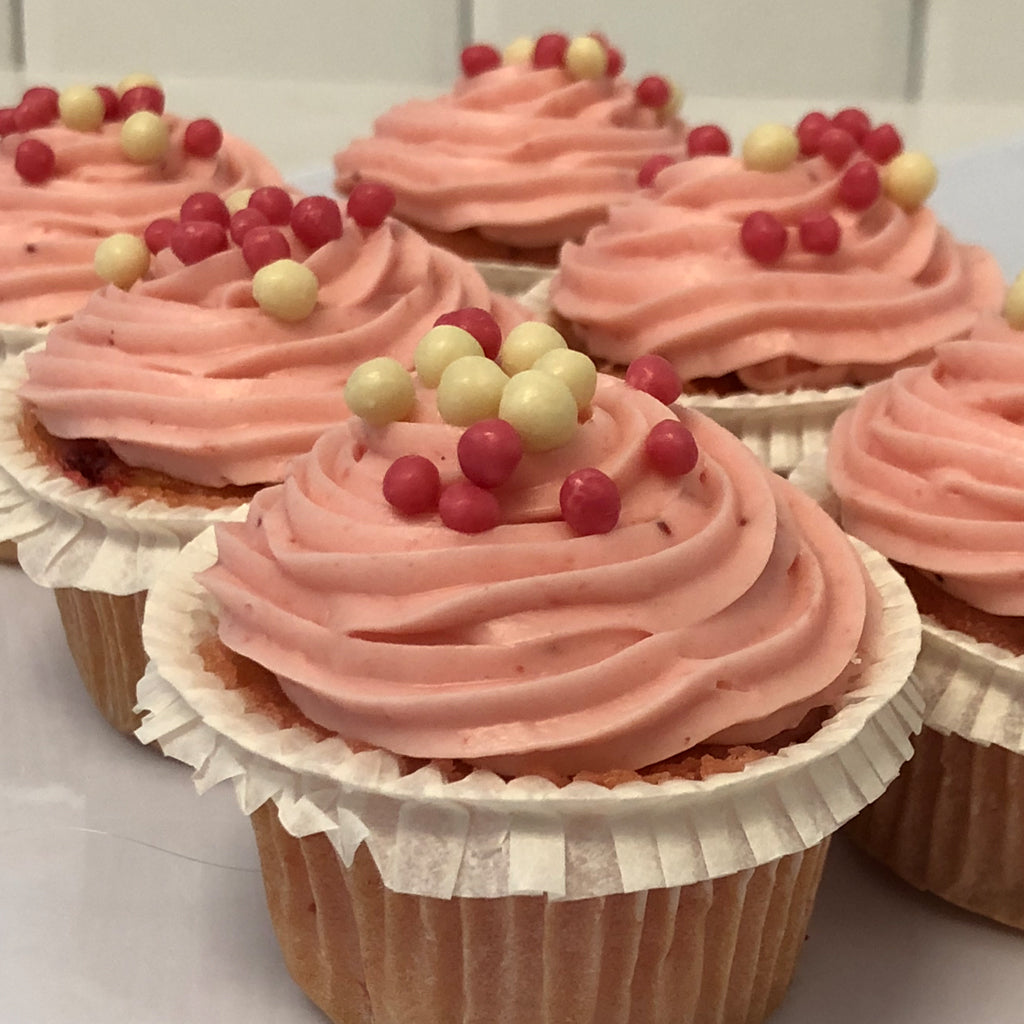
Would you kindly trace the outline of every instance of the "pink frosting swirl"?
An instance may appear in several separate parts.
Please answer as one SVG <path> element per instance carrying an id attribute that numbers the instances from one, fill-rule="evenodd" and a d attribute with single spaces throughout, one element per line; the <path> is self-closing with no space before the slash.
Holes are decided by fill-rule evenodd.
<path id="1" fill-rule="evenodd" d="M 648 157 L 663 152 L 685 157 L 685 128 L 677 118 L 663 124 L 655 112 L 636 103 L 633 86 L 620 78 L 575 81 L 562 68 L 537 69 L 518 63 L 458 81 L 452 93 L 430 101 L 414 100 L 393 108 L 375 121 L 373 137 L 356 140 L 335 156 L 338 188 L 346 192 L 358 178 L 387 183 L 397 194 L 396 214 L 410 223 L 450 234 L 471 227 L 488 239 L 523 248 L 539 248 L 582 237 L 591 226 L 604 219 L 608 206 L 635 191 L 637 173 Z"/>
<path id="2" fill-rule="evenodd" d="M 652 191 L 614 209 L 607 223 L 592 230 L 582 245 L 566 245 L 551 290 L 552 306 L 573 325 L 593 357 L 624 365 L 643 353 L 656 352 L 671 360 L 686 380 L 736 373 L 746 389 L 763 392 L 864 383 L 887 375 L 900 365 L 925 361 L 936 344 L 968 334 L 980 310 L 997 311 L 1006 289 L 996 262 L 985 250 L 956 243 L 927 207 L 908 213 L 883 196 L 862 213 L 851 211 L 837 201 L 841 174 L 822 157 L 799 160 L 788 169 L 772 173 L 746 169 L 738 158 L 706 155 L 662 170 Z M 782 259 L 772 267 L 759 264 L 741 249 L 739 228 L 747 214 L 765 209 L 790 227 L 790 243 Z M 796 243 L 794 227 L 804 215 L 831 212 L 842 230 L 840 249 L 829 257 L 806 252 Z"/>
<path id="3" fill-rule="evenodd" d="M 168 157 L 159 164 L 134 164 L 123 154 L 120 143 L 121 122 L 111 122 L 92 132 L 76 131 L 59 124 L 33 130 L 29 135 L 53 148 L 58 162 L 55 175 L 40 186 L 25 183 L 14 169 L 14 152 L 26 135 L 9 135 L 0 145 L 0 323 L 40 325 L 64 319 L 79 307 L 102 282 L 93 269 L 94 250 L 101 239 L 118 232 L 141 234 L 150 221 L 162 217 L 176 218 L 182 202 L 196 191 L 213 191 L 225 198 L 235 190 L 281 184 L 280 174 L 260 152 L 239 139 L 226 134 L 218 154 L 207 159 L 186 154 L 182 141 L 187 122 L 171 115 L 166 117 L 172 131 Z"/>
<path id="4" fill-rule="evenodd" d="M 319 301 L 311 316 L 298 323 L 285 323 L 261 311 L 252 296 L 252 274 L 237 247 L 186 267 L 166 249 L 155 262 L 153 276 L 124 291 L 111 285 L 93 294 L 82 310 L 50 332 L 44 350 L 27 358 L 29 376 L 21 391 L 49 432 L 59 437 L 103 438 L 125 462 L 206 486 L 278 482 L 292 456 L 308 450 L 320 432 L 348 416 L 342 390 L 353 368 L 375 355 L 391 355 L 411 368 L 415 346 L 441 313 L 472 305 L 493 311 L 504 331 L 527 317 L 513 301 L 493 295 L 471 265 L 425 242 L 412 229 L 391 220 L 368 233 L 349 223 L 342 237 L 311 253 L 286 230 L 295 258 L 303 260 L 319 280 Z"/>
<path id="5" fill-rule="evenodd" d="M 296 460 L 284 484 L 257 494 L 246 522 L 218 527 L 219 562 L 203 579 L 218 600 L 222 642 L 275 672 L 287 694 L 307 716 L 344 736 L 414 757 L 460 758 L 510 775 L 549 769 L 564 772 L 640 767 L 681 752 L 702 741 L 750 743 L 777 734 L 854 684 L 860 657 L 871 647 L 875 607 L 862 566 L 845 537 L 815 504 L 763 468 L 738 440 L 696 413 L 682 413 L 700 445 L 700 462 L 688 477 L 668 479 L 648 467 L 642 451 L 647 432 L 671 413 L 656 400 L 602 374 L 590 417 L 568 446 L 525 458 L 498 494 L 505 521 L 487 533 L 469 536 L 447 529 L 433 516 L 406 518 L 392 511 L 381 496 L 382 477 L 394 458 L 414 451 L 432 458 L 446 482 L 459 478 L 455 449 L 461 431 L 439 421 L 432 397 L 421 392 L 414 421 L 372 429 L 356 418 L 321 438 L 309 456 Z M 568 471 L 595 465 L 617 482 L 622 498 L 621 520 L 608 535 L 575 536 L 559 515 L 558 490 Z"/>
<path id="6" fill-rule="evenodd" d="M 1003 321 L 985 320 L 969 339 L 942 345 L 930 365 L 901 371 L 891 380 L 874 386 L 838 420 L 830 443 L 828 469 L 831 483 L 841 501 L 844 527 L 889 557 L 927 571 L 944 590 L 977 608 L 998 615 L 1024 616 L 1024 335 L 1007 327 Z"/>

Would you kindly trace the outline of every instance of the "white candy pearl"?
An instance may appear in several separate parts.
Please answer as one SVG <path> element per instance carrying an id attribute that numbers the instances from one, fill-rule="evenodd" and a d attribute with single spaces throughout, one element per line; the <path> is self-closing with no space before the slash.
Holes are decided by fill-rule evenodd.
<path id="1" fill-rule="evenodd" d="M 532 59 L 535 47 L 534 39 L 527 37 L 519 37 L 511 42 L 503 51 L 503 63 L 507 65 L 529 63 Z"/>
<path id="2" fill-rule="evenodd" d="M 539 321 L 527 321 L 516 326 L 507 335 L 499 352 L 499 362 L 508 375 L 512 376 L 532 367 L 538 358 L 547 352 L 555 349 L 567 347 L 565 340 L 557 330 L 549 325 Z"/>
<path id="3" fill-rule="evenodd" d="M 229 213 L 233 214 L 248 207 L 249 201 L 253 193 L 254 189 L 241 189 L 230 194 L 225 201 Z"/>
<path id="4" fill-rule="evenodd" d="M 574 39 L 569 43 L 565 55 L 565 66 L 570 75 L 577 79 L 597 79 L 606 74 L 608 63 L 608 55 L 605 46 L 597 39 L 591 36 L 582 36 Z"/>
<path id="5" fill-rule="evenodd" d="M 442 419 L 447 423 L 459 426 L 470 426 L 478 421 L 497 417 L 500 403 L 509 379 L 495 362 L 481 355 L 467 355 L 456 359 L 445 368 L 437 388 L 437 408 Z"/>
<path id="6" fill-rule="evenodd" d="M 565 445 L 574 435 L 578 427 L 578 412 L 575 399 L 566 384 L 549 374 L 537 369 L 529 369 L 511 378 L 502 395 L 498 415 L 512 425 L 520 435 L 525 450 L 535 452 L 547 451 Z"/>
<path id="7" fill-rule="evenodd" d="M 280 259 L 261 268 L 254 274 L 252 289 L 254 298 L 262 310 L 279 319 L 288 322 L 297 322 L 305 319 L 311 314 L 317 303 L 319 282 L 315 274 L 305 265 L 290 259 Z"/>
<path id="8" fill-rule="evenodd" d="M 118 233 L 107 238 L 98 245 L 94 258 L 94 267 L 98 276 L 122 289 L 126 290 L 147 272 L 149 267 L 151 254 L 143 239 L 128 233 Z"/>
<path id="9" fill-rule="evenodd" d="M 881 171 L 883 188 L 887 196 L 905 210 L 913 210 L 921 206 L 931 194 L 937 184 L 938 174 L 936 166 L 928 156 L 919 152 L 904 152 L 894 157 Z"/>
<path id="10" fill-rule="evenodd" d="M 415 406 L 415 387 L 411 374 L 396 360 L 390 357 L 377 357 L 358 366 L 353 372 L 344 388 L 345 400 L 351 412 L 374 426 L 383 426 L 391 422 L 407 419 Z"/>
<path id="11" fill-rule="evenodd" d="M 787 126 L 776 123 L 765 123 L 752 130 L 744 140 L 742 151 L 744 164 L 749 169 L 767 172 L 775 172 L 785 170 L 793 164 L 799 155 L 799 141 L 794 131 Z"/>
<path id="12" fill-rule="evenodd" d="M 462 328 L 452 325 L 437 325 L 427 332 L 417 345 L 414 356 L 414 366 L 421 383 L 428 388 L 437 388 L 446 368 L 458 358 L 466 356 L 483 356 L 483 349 L 473 336 Z"/>
<path id="13" fill-rule="evenodd" d="M 143 72 L 137 72 L 128 75 L 120 81 L 116 87 L 116 92 L 119 97 L 131 89 L 140 86 L 148 86 L 163 90 L 159 80 L 148 74 Z"/>
<path id="14" fill-rule="evenodd" d="M 80 131 L 92 131 L 97 129 L 103 124 L 105 116 L 105 105 L 102 97 L 92 86 L 78 85 L 63 90 L 59 96 L 58 105 L 61 121 L 69 128 Z"/>
<path id="15" fill-rule="evenodd" d="M 154 163 L 160 161 L 167 153 L 170 141 L 169 125 L 161 116 L 147 110 L 141 110 L 130 115 L 122 124 L 120 139 L 122 149 L 129 159 L 137 163 Z"/>
<path id="16" fill-rule="evenodd" d="M 595 394 L 597 382 L 597 370 L 592 360 L 582 352 L 566 348 L 550 350 L 539 357 L 533 365 L 534 369 L 550 374 L 563 382 L 570 389 L 579 410 L 589 405 Z"/>

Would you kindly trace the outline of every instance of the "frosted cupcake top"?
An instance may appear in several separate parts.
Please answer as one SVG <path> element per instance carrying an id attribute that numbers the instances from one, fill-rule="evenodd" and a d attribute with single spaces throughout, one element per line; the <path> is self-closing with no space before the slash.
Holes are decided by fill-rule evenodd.
<path id="1" fill-rule="evenodd" d="M 923 570 L 939 587 L 979 609 L 998 615 L 1024 616 L 1024 334 L 997 318 L 987 318 L 978 325 L 969 339 L 942 345 L 929 365 L 901 371 L 891 380 L 874 386 L 838 420 L 830 444 L 828 462 L 829 481 L 841 500 L 843 526 L 890 558 Z"/>
<path id="2" fill-rule="evenodd" d="M 443 312 L 472 306 L 507 329 L 526 317 L 513 301 L 493 296 L 471 265 L 432 246 L 402 224 L 387 218 L 374 196 L 355 197 L 344 217 L 335 199 L 308 196 L 296 203 L 280 188 L 268 187 L 233 197 L 234 215 L 217 196 L 205 192 L 187 199 L 180 219 L 150 222 L 143 238 L 119 233 L 95 248 L 99 272 L 116 282 L 94 293 L 78 314 L 51 330 L 44 349 L 27 357 L 29 376 L 20 393 L 45 428 L 57 437 L 102 439 L 123 462 L 210 487 L 278 482 L 290 458 L 309 449 L 319 433 L 348 415 L 343 388 L 356 365 L 384 351 L 410 367 L 415 344 Z"/>
<path id="3" fill-rule="evenodd" d="M 981 311 L 998 311 L 1005 285 L 994 259 L 981 249 L 958 244 L 923 204 L 935 182 L 935 168 L 923 154 L 903 152 L 899 137 L 889 124 L 872 127 L 863 113 L 852 108 L 831 119 L 809 114 L 795 131 L 781 125 L 761 125 L 745 139 L 741 156 L 731 156 L 722 133 L 691 160 L 675 163 L 659 158 L 646 167 L 634 201 L 614 208 L 607 224 L 594 229 L 582 245 L 566 245 L 550 293 L 555 310 L 567 319 L 595 358 L 624 366 L 642 353 L 656 352 L 668 358 L 688 381 L 735 376 L 731 387 L 764 392 L 865 383 L 886 376 L 901 365 L 925 361 L 937 343 L 967 335 Z"/>
<path id="4" fill-rule="evenodd" d="M 378 362 L 354 378 L 349 402 L 365 413 L 323 436 L 309 455 L 295 461 L 285 482 L 256 496 L 246 522 L 218 527 L 219 562 L 203 579 L 218 600 L 220 637 L 226 645 L 275 672 L 286 694 L 309 717 L 343 736 L 414 757 L 454 758 L 510 774 L 638 768 L 673 756 L 701 742 L 750 743 L 776 736 L 854 685 L 872 646 L 876 604 L 860 563 L 844 535 L 813 503 L 767 471 L 728 433 L 695 413 L 676 415 L 649 392 L 673 398 L 662 366 L 646 364 L 626 382 L 591 372 L 556 352 L 549 328 L 524 323 L 507 337 L 491 371 L 487 355 L 459 356 L 446 365 L 435 344 L 418 360 L 419 380 L 406 379 Z"/>
<path id="5" fill-rule="evenodd" d="M 224 197 L 240 189 L 282 183 L 279 173 L 261 153 L 207 119 L 188 121 L 164 112 L 164 93 L 152 79 L 136 76 L 122 81 L 117 91 L 104 87 L 73 87 L 61 93 L 41 86 L 27 91 L 18 106 L 0 109 L 0 323 L 41 325 L 67 318 L 101 282 L 92 267 L 96 240 L 119 231 L 140 233 L 154 218 L 175 216 L 184 199 L 198 190 L 208 190 Z"/>
<path id="6" fill-rule="evenodd" d="M 467 48 L 462 57 L 463 74 L 450 93 L 432 100 L 413 100 L 393 108 L 376 120 L 372 137 L 356 140 L 335 156 L 338 188 L 345 192 L 362 178 L 386 182 L 397 194 L 396 214 L 410 223 L 449 234 L 473 227 L 486 239 L 526 249 L 547 247 L 578 238 L 605 216 L 609 205 L 634 191 L 637 170 L 653 154 L 664 152 L 685 156 L 685 128 L 674 112 L 682 97 L 663 76 L 649 76 L 635 86 L 621 77 L 622 56 L 600 36 L 571 39 L 555 33 L 532 40 L 516 40 L 502 55 L 483 43 Z"/>

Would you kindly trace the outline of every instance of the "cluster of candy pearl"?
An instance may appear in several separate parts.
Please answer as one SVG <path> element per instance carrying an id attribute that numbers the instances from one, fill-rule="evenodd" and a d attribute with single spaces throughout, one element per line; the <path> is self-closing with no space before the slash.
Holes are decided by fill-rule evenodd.
<path id="1" fill-rule="evenodd" d="M 47 127 L 58 120 L 68 128 L 82 132 L 98 131 L 105 122 L 121 121 L 120 142 L 123 153 L 131 162 L 143 164 L 160 163 L 166 156 L 171 145 L 169 124 L 163 117 L 165 98 L 159 83 L 148 75 L 136 74 L 124 78 L 116 87 L 76 85 L 59 92 L 49 87 L 34 87 L 26 90 L 18 106 L 0 109 L 0 137 Z M 57 173 L 57 157 L 52 147 L 39 139 L 27 138 L 19 143 L 14 152 L 15 171 L 29 184 L 43 184 Z M 213 157 L 219 150 L 223 140 L 222 131 L 213 120 L 202 118 L 188 123 L 181 143 L 186 153 L 201 158 Z"/>
<path id="2" fill-rule="evenodd" d="M 872 125 L 867 115 L 858 108 L 846 108 L 830 118 L 817 110 L 806 115 L 795 129 L 776 123 L 763 123 L 748 134 L 742 145 L 742 160 L 746 169 L 768 173 L 785 171 L 800 159 L 820 156 L 835 168 L 845 168 L 838 182 L 836 197 L 839 203 L 856 213 L 869 209 L 883 193 L 904 210 L 911 211 L 923 204 L 935 188 L 938 173 L 933 162 L 921 152 L 904 152 L 902 140 L 892 124 Z M 740 225 L 739 239 L 743 250 L 753 259 L 766 266 L 779 262 L 791 242 L 787 226 L 770 211 L 752 211 Z M 839 222 L 827 209 L 803 216 L 796 226 L 796 235 L 804 251 L 829 256 L 840 248 L 842 231 Z M 729 137 L 716 125 L 706 125 L 693 129 L 688 139 L 689 156 L 730 153 Z M 659 153 L 643 164 L 636 180 L 642 188 L 652 185 L 661 171 L 675 162 L 673 157 Z M 853 159 L 858 149 L 864 154 L 863 158 Z"/>
<path id="3" fill-rule="evenodd" d="M 437 411 L 444 422 L 465 429 L 456 448 L 463 479 L 442 487 L 438 468 L 426 457 L 412 452 L 395 460 L 385 474 L 381 488 L 388 503 L 404 516 L 416 516 L 437 511 L 443 524 L 462 533 L 480 533 L 501 523 L 501 505 L 495 490 L 507 482 L 525 454 L 547 452 L 569 443 L 588 418 L 597 383 L 597 371 L 588 356 L 568 348 L 561 334 L 545 322 L 529 321 L 514 327 L 502 342 L 499 326 L 487 311 L 472 307 L 444 314 L 418 344 L 413 359 L 420 385 L 436 391 Z M 417 398 L 413 375 L 392 357 L 379 357 L 357 366 L 345 387 L 345 398 L 351 412 L 378 429 L 413 416 Z M 615 482 L 599 469 L 587 466 L 570 473 L 560 487 L 561 516 L 576 534 L 608 533 L 618 521 L 622 502 Z M 645 441 L 646 459 L 655 470 L 667 476 L 684 476 L 695 467 L 699 455 L 691 432 L 674 416 L 654 426 Z M 645 356 L 631 364 L 625 382 L 670 404 L 682 392 L 678 374 L 662 356 Z"/>
<path id="4" fill-rule="evenodd" d="M 184 265 L 192 265 L 228 249 L 230 240 L 241 248 L 243 258 L 253 274 L 253 297 L 261 310 L 285 322 L 301 322 L 313 312 L 318 300 L 319 281 L 311 268 L 292 257 L 291 246 L 281 228 L 289 225 L 299 242 L 312 252 L 343 235 L 343 217 L 338 201 L 326 196 L 307 196 L 295 202 L 285 190 L 273 185 L 235 192 L 225 201 L 212 192 L 195 192 L 181 204 L 178 221 L 162 217 L 150 223 L 142 237 L 120 232 L 98 244 L 93 264 L 99 277 L 126 290 L 147 273 L 152 256 L 169 247 Z M 394 192 L 387 186 L 363 181 L 349 195 L 345 212 L 363 230 L 373 230 L 381 225 L 395 204 Z"/>
<path id="5" fill-rule="evenodd" d="M 504 65 L 528 65 L 537 69 L 561 68 L 574 80 L 588 80 L 617 77 L 625 67 L 622 52 L 597 32 L 571 39 L 562 33 L 548 33 L 536 38 L 518 37 L 501 52 L 489 44 L 478 43 L 464 48 L 460 59 L 463 72 L 470 79 Z M 635 86 L 635 95 L 638 105 L 654 109 L 663 120 L 675 117 L 683 101 L 683 92 L 668 78 L 661 75 L 648 75 Z"/>
<path id="6" fill-rule="evenodd" d="M 1008 289 L 1004 302 L 1003 315 L 1010 327 L 1016 330 L 1024 330 L 1024 270 L 1017 276 Z"/>

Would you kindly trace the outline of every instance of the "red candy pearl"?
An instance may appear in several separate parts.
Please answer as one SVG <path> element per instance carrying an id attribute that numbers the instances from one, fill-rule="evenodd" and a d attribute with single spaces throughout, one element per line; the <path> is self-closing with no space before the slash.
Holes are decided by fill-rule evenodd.
<path id="1" fill-rule="evenodd" d="M 180 218 L 181 222 L 194 221 L 211 221 L 227 228 L 230 222 L 230 214 L 225 203 L 216 193 L 205 191 L 192 194 L 183 202 L 180 208 Z"/>
<path id="2" fill-rule="evenodd" d="M 425 457 L 418 455 L 406 455 L 395 460 L 388 468 L 383 478 L 382 487 L 385 500 L 404 515 L 414 516 L 437 509 L 441 488 L 440 474 L 435 464 Z"/>
<path id="3" fill-rule="evenodd" d="M 797 126 L 796 131 L 801 153 L 806 156 L 818 155 L 820 149 L 820 140 L 823 133 L 831 127 L 831 121 L 825 114 L 819 111 L 813 111 L 804 116 Z"/>
<path id="4" fill-rule="evenodd" d="M 53 175 L 56 161 L 53 149 L 48 145 L 36 139 L 26 139 L 19 144 L 15 152 L 14 163 L 15 169 L 22 179 L 31 184 L 39 184 L 45 182 Z"/>
<path id="5" fill-rule="evenodd" d="M 293 201 L 285 190 L 276 186 L 265 186 L 255 189 L 249 200 L 248 206 L 259 210 L 265 214 L 270 224 L 275 225 L 288 225 L 293 207 Z"/>
<path id="6" fill-rule="evenodd" d="M 349 216 L 364 228 L 378 228 L 395 206 L 395 194 L 389 186 L 379 183 L 363 182 L 356 185 L 349 195 L 346 208 Z"/>
<path id="7" fill-rule="evenodd" d="M 522 441 L 518 433 L 510 423 L 501 419 L 490 419 L 480 421 L 468 427 L 459 440 L 457 448 L 458 461 L 464 474 L 473 483 L 482 488 L 495 488 L 506 482 L 521 460 L 523 453 Z"/>
<path id="8" fill-rule="evenodd" d="M 850 107 L 839 111 L 832 119 L 833 125 L 850 133 L 858 144 L 862 141 L 872 126 L 868 115 L 860 108 Z"/>
<path id="9" fill-rule="evenodd" d="M 468 77 L 473 77 L 494 69 L 500 66 L 502 62 L 501 54 L 492 46 L 485 44 L 475 44 L 462 49 L 460 60 L 463 72 Z"/>
<path id="10" fill-rule="evenodd" d="M 625 65 L 625 60 L 621 52 L 618 48 L 611 46 L 606 46 L 607 56 L 607 60 L 606 75 L 610 78 L 614 78 L 621 74 Z"/>
<path id="11" fill-rule="evenodd" d="M 607 534 L 617 524 L 621 510 L 621 498 L 615 482 L 599 469 L 588 467 L 572 472 L 562 484 L 559 494 L 559 503 L 564 521 L 579 535 Z"/>
<path id="12" fill-rule="evenodd" d="M 851 165 L 844 173 L 839 183 L 838 195 L 841 202 L 852 210 L 859 211 L 867 209 L 877 200 L 881 192 L 881 183 L 877 167 L 871 160 L 859 160 Z"/>
<path id="13" fill-rule="evenodd" d="M 642 106 L 659 109 L 669 102 L 671 95 L 671 86 L 662 76 L 654 75 L 645 77 L 636 86 L 635 93 L 637 102 Z"/>
<path id="14" fill-rule="evenodd" d="M 342 214 L 338 203 L 331 198 L 324 196 L 310 196 L 302 199 L 297 203 L 292 211 L 290 220 L 291 226 L 297 238 L 310 249 L 315 250 L 331 241 L 339 239 L 343 232 Z"/>
<path id="15" fill-rule="evenodd" d="M 857 146 L 856 141 L 850 133 L 840 128 L 832 127 L 825 130 L 819 138 L 819 152 L 832 166 L 837 168 L 843 166 L 855 150 Z"/>
<path id="16" fill-rule="evenodd" d="M 170 246 L 175 255 L 186 265 L 192 265 L 227 248 L 227 233 L 221 225 L 210 221 L 191 221 L 176 226 L 171 236 Z"/>
<path id="17" fill-rule="evenodd" d="M 119 109 L 119 114 L 122 119 L 127 119 L 130 115 L 139 111 L 149 111 L 159 115 L 163 114 L 165 106 L 165 97 L 162 90 L 154 86 L 140 85 L 127 90 L 120 96 Z"/>
<path id="18" fill-rule="evenodd" d="M 742 247 L 751 258 L 764 265 L 774 264 L 781 258 L 787 246 L 788 238 L 786 228 L 775 216 L 765 211 L 757 211 L 748 215 L 741 226 L 740 237 Z"/>
<path id="19" fill-rule="evenodd" d="M 693 157 L 704 155 L 728 155 L 731 150 L 731 144 L 728 136 L 719 126 L 711 124 L 694 127 L 687 137 L 687 147 L 689 156 Z"/>
<path id="20" fill-rule="evenodd" d="M 242 245 L 244 239 L 248 232 L 255 228 L 268 226 L 269 222 L 265 214 L 260 210 L 251 207 L 247 207 L 232 213 L 229 225 L 229 233 L 232 240 L 238 245 Z"/>
<path id="21" fill-rule="evenodd" d="M 490 491 L 477 486 L 469 481 L 456 481 L 443 490 L 439 498 L 438 509 L 441 520 L 445 526 L 462 533 L 473 534 L 490 530 L 500 523 L 500 507 L 496 498 Z"/>
<path id="22" fill-rule="evenodd" d="M 254 274 L 263 267 L 280 259 L 290 258 L 291 250 L 287 239 L 278 228 L 271 226 L 251 228 L 245 235 L 241 244 L 243 259 Z"/>
<path id="23" fill-rule="evenodd" d="M 655 354 L 647 354 L 634 359 L 627 368 L 625 379 L 627 385 L 652 396 L 667 405 L 675 401 L 682 393 L 682 382 L 674 366 L 663 357 Z"/>
<path id="24" fill-rule="evenodd" d="M 657 154 L 647 159 L 641 167 L 637 176 L 638 185 L 645 188 L 651 186 L 660 172 L 665 168 L 676 162 L 674 158 L 666 154 Z"/>
<path id="25" fill-rule="evenodd" d="M 836 252 L 840 244 L 841 234 L 840 225 L 832 215 L 825 213 L 805 216 L 800 222 L 798 230 L 800 242 L 803 249 L 809 252 L 822 255 L 830 255 Z"/>
<path id="26" fill-rule="evenodd" d="M 105 112 L 104 115 L 104 121 L 116 121 L 119 117 L 119 109 L 120 103 L 119 98 L 114 89 L 109 86 L 104 85 L 100 85 L 95 87 L 96 92 L 100 95 L 104 103 Z"/>
<path id="27" fill-rule="evenodd" d="M 4 137 L 17 131 L 15 115 L 16 110 L 12 107 L 8 107 L 0 109 L 0 137 Z"/>
<path id="28" fill-rule="evenodd" d="M 902 138 L 892 124 L 886 123 L 873 129 L 865 135 L 861 143 L 863 149 L 866 155 L 879 164 L 886 164 L 902 151 L 903 147 Z"/>
<path id="29" fill-rule="evenodd" d="M 652 427 L 645 441 L 645 454 L 652 467 L 663 475 L 672 477 L 685 475 L 692 471 L 698 460 L 698 448 L 692 433 L 680 421 L 669 419 L 661 422 Z"/>
<path id="30" fill-rule="evenodd" d="M 480 345 L 486 357 L 490 359 L 497 359 L 502 340 L 500 328 L 493 316 L 486 310 L 476 307 L 468 307 L 440 315 L 433 326 L 446 325 L 456 326 L 470 333 Z"/>
<path id="31" fill-rule="evenodd" d="M 550 33 L 540 36 L 536 41 L 532 58 L 532 64 L 536 69 L 558 67 L 562 65 L 569 42 L 568 36 L 558 33 Z"/>
<path id="32" fill-rule="evenodd" d="M 56 119 L 58 112 L 57 108 L 56 91 L 44 87 L 36 87 L 26 91 L 21 101 L 14 111 L 14 121 L 17 132 L 25 132 L 49 125 Z"/>
<path id="33" fill-rule="evenodd" d="M 156 254 L 169 246 L 174 232 L 178 226 L 177 222 L 169 218 L 158 218 L 150 223 L 146 228 L 143 235 L 144 240 L 150 252 Z"/>
<path id="34" fill-rule="evenodd" d="M 205 158 L 213 157 L 219 150 L 223 141 L 223 133 L 220 127 L 213 120 L 204 118 L 191 121 L 186 128 L 183 139 L 183 145 L 186 152 L 196 157 Z"/>

